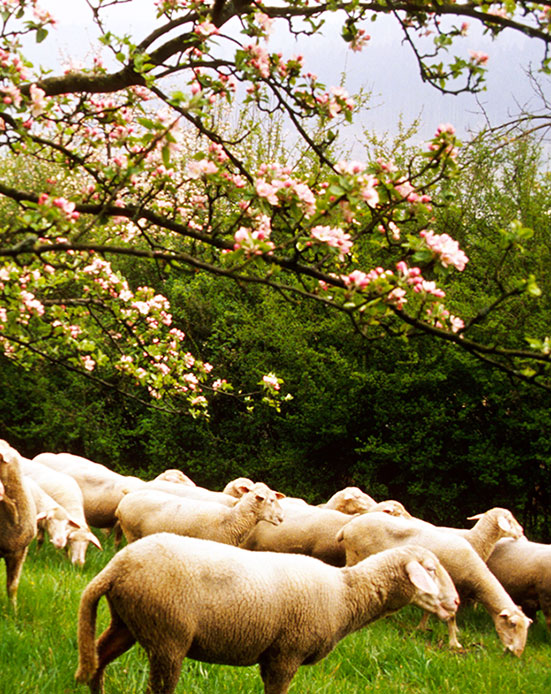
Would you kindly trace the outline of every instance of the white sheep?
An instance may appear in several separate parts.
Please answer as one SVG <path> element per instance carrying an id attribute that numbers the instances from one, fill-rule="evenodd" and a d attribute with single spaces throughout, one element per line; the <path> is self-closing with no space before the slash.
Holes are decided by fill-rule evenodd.
<path id="1" fill-rule="evenodd" d="M 525 538 L 515 540 L 503 539 L 496 543 L 495 547 L 487 562 L 488 566 L 514 600 L 531 616 L 535 616 L 538 609 L 543 612 L 548 629 L 551 629 L 551 545 L 531 541 Z"/>
<path id="2" fill-rule="evenodd" d="M 240 497 L 194 485 L 194 486 L 176 483 L 161 479 L 155 479 L 145 483 L 143 487 L 143 491 L 153 490 L 175 495 L 180 497 L 202 501 L 215 502 L 230 507 L 234 507 Z M 247 484 L 241 488 L 242 495 L 251 489 Z"/>
<path id="3" fill-rule="evenodd" d="M 281 502 L 284 513 L 284 520 L 279 526 L 272 526 L 265 524 L 257 524 L 241 544 L 243 548 L 258 551 L 270 551 L 305 554 L 319 559 L 334 566 L 344 566 L 346 562 L 344 545 L 336 540 L 337 532 L 354 517 L 340 511 L 299 503 L 294 499 L 284 498 Z M 399 502 L 388 500 L 374 505 L 373 509 L 394 515 L 410 515 Z"/>
<path id="4" fill-rule="evenodd" d="M 255 483 L 251 490 L 242 496 L 231 508 L 215 502 L 194 500 L 152 490 L 139 490 L 126 495 L 121 501 L 117 509 L 116 514 L 123 532 L 128 542 L 132 542 L 143 536 L 165 531 L 183 535 L 213 540 L 223 543 L 238 545 L 256 524 L 262 521 L 272 524 L 280 524 L 284 517 L 278 501 L 282 496 L 279 492 L 275 492 L 262 483 Z"/>
<path id="5" fill-rule="evenodd" d="M 239 546 L 249 550 L 305 554 L 319 559 L 334 566 L 341 567 L 345 565 L 346 561 L 344 546 L 336 540 L 337 532 L 354 517 L 339 511 L 321 508 L 307 504 L 300 504 L 283 498 L 284 521 L 279 525 L 275 526 L 262 523 L 255 526 Z"/>
<path id="6" fill-rule="evenodd" d="M 101 464 L 69 453 L 42 453 L 34 457 L 33 462 L 44 465 L 56 471 L 71 476 L 77 483 L 82 493 L 84 513 L 89 527 L 111 529 L 116 524 L 115 510 L 126 492 L 140 488 L 145 485 L 145 481 L 133 476 L 121 475 Z"/>
<path id="7" fill-rule="evenodd" d="M 82 566 L 85 561 L 85 557 L 89 542 L 101 550 L 101 544 L 96 536 L 91 531 L 85 518 L 83 497 L 80 487 L 73 477 L 26 458 L 21 457 L 20 462 L 23 473 L 31 478 L 40 485 L 43 490 L 65 509 L 71 522 L 71 528 L 68 538 L 68 544 L 69 556 L 72 563 Z"/>
<path id="8" fill-rule="evenodd" d="M 471 529 L 460 529 L 448 527 L 436 526 L 441 530 L 452 532 L 465 538 L 471 545 L 483 561 L 487 561 L 492 552 L 494 547 L 498 540 L 504 537 L 519 538 L 523 536 L 523 528 L 508 509 L 494 507 L 483 513 L 469 517 L 468 520 L 477 520 L 476 524 Z M 459 649 L 460 645 L 457 640 L 457 627 L 453 618 L 448 624 L 450 645 Z M 419 629 L 425 629 L 430 616 L 427 612 L 421 620 L 418 626 Z"/>
<path id="9" fill-rule="evenodd" d="M 369 511 L 376 503 L 374 499 L 357 487 L 347 487 L 333 494 L 327 502 L 319 505 L 320 508 L 333 509 L 352 515 Z"/>
<path id="10" fill-rule="evenodd" d="M 24 475 L 25 482 L 33 497 L 37 513 L 37 543 L 40 547 L 44 539 L 44 534 L 47 533 L 51 542 L 56 549 L 63 549 L 67 544 L 68 539 L 72 531 L 79 526 L 71 519 L 67 511 L 47 493 L 40 486 L 35 480 L 28 476 Z"/>
<path id="11" fill-rule="evenodd" d="M 442 528 L 456 533 L 467 539 L 481 558 L 485 561 L 489 558 L 497 542 L 502 538 L 508 537 L 516 539 L 521 538 L 524 534 L 523 528 L 508 509 L 498 507 L 494 507 L 485 512 L 469 517 L 468 520 L 477 520 L 477 522 L 471 529 Z"/>
<path id="12" fill-rule="evenodd" d="M 459 603 L 455 586 L 432 552 L 419 547 L 409 547 L 382 553 L 350 568 L 337 569 L 310 557 L 269 553 L 256 554 L 234 547 L 197 539 L 161 533 L 144 538 L 122 549 L 87 586 L 81 596 L 78 621 L 79 664 L 75 676 L 78 682 L 88 684 L 92 694 L 102 694 L 104 671 L 107 665 L 137 642 L 145 649 L 150 665 L 148 692 L 152 694 L 172 694 L 176 688 L 184 657 L 221 664 L 248 666 L 259 662 L 265 694 L 286 694 L 299 665 L 315 663 L 327 655 L 344 636 L 411 603 L 435 612 L 443 619 L 454 613 Z M 98 601 L 105 595 L 111 611 L 111 623 L 95 643 L 95 626 Z"/>
<path id="13" fill-rule="evenodd" d="M 167 469 L 154 478 L 154 480 L 162 480 L 170 482 L 179 484 L 183 484 L 191 486 L 196 486 L 194 482 L 186 475 L 178 469 Z"/>
<path id="14" fill-rule="evenodd" d="M 239 498 L 245 493 L 251 489 L 254 484 L 254 482 L 248 478 L 240 477 L 230 481 L 223 490 L 223 493 L 227 494 L 234 497 Z"/>
<path id="15" fill-rule="evenodd" d="M 24 481 L 19 462 L 19 453 L 3 440 L 0 443 L 0 556 L 4 559 L 6 567 L 6 580 L 7 594 L 10 602 L 15 608 L 19 583 L 24 562 L 28 551 L 28 547 L 35 536 L 37 531 L 36 509 L 32 495 Z"/>
<path id="16" fill-rule="evenodd" d="M 341 542 L 346 551 L 346 565 L 352 565 L 375 553 L 389 548 L 411 544 L 418 544 L 432 550 L 450 574 L 462 599 L 472 597 L 483 605 L 492 618 L 498 635 L 506 649 L 520 657 L 524 649 L 530 620 L 514 602 L 468 541 L 464 538 L 418 519 L 395 517 L 382 513 L 369 513 L 355 517 L 338 532 L 337 541 Z M 450 629 L 450 647 L 462 648 L 457 639 L 457 627 L 453 619 Z"/>

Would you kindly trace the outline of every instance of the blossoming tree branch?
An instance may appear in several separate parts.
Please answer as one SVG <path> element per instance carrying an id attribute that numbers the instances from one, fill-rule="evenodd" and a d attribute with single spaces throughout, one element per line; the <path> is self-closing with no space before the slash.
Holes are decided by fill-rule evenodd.
<path id="1" fill-rule="evenodd" d="M 156 23 L 145 36 L 116 35 L 109 24 L 114 6 L 125 5 L 132 11 L 133 0 L 87 0 L 83 5 L 99 36 L 90 61 L 52 73 L 52 65 L 34 65 L 27 56 L 31 41 L 55 43 L 56 19 L 35 0 L 0 0 L 0 143 L 5 174 L 0 182 L 0 350 L 27 366 L 38 359 L 54 361 L 108 383 L 138 382 L 156 400 L 197 414 L 206 411 L 209 394 L 232 390 L 214 368 L 193 355 L 164 295 L 125 276 L 125 257 L 156 265 L 160 272 L 204 271 L 245 283 L 267 284 L 288 298 L 319 302 L 349 315 L 354 328 L 366 335 L 427 333 L 449 342 L 522 379 L 551 388 L 548 336 L 529 336 L 529 343 L 500 345 L 477 339 L 477 326 L 505 303 L 539 291 L 534 277 L 516 277 L 473 315 L 458 315 L 445 285 L 450 274 L 465 271 L 469 251 L 432 226 L 442 184 L 456 173 L 457 142 L 452 124 L 435 124 L 435 135 L 405 167 L 389 159 L 356 162 L 337 157 L 335 143 L 339 123 L 353 120 L 359 106 L 342 86 L 325 86 L 300 55 L 284 55 L 273 48 L 272 32 L 287 30 L 305 41 L 322 30 L 323 21 L 332 13 L 341 20 L 341 37 L 353 51 L 369 51 L 370 31 L 377 31 L 376 15 L 390 15 L 398 23 L 420 69 L 420 77 L 444 92 L 481 88 L 488 56 L 478 50 L 462 52 L 461 42 L 475 22 L 496 38 L 503 30 L 520 32 L 542 43 L 542 69 L 547 69 L 551 21 L 551 3 L 515 2 L 387 2 L 284 0 L 273 3 L 214 0 L 155 0 Z M 255 161 L 248 147 L 248 132 L 232 133 L 217 116 L 223 103 L 283 115 L 304 154 L 296 161 Z M 278 377 L 272 373 L 261 376 L 258 387 L 271 405 L 283 398 Z M 530 232 L 514 224 L 503 237 L 506 250 L 519 246 Z"/>

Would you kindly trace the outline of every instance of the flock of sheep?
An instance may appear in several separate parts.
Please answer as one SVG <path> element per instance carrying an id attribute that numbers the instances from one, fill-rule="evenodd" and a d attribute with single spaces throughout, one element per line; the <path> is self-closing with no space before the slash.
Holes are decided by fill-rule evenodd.
<path id="1" fill-rule="evenodd" d="M 68 453 L 43 453 L 29 461 L 6 442 L 0 440 L 0 556 L 5 560 L 8 599 L 15 605 L 20 575 L 30 542 L 37 536 L 40 543 L 47 536 L 57 549 L 66 549 L 71 562 L 83 565 L 89 543 L 102 547 L 92 528 L 113 529 L 117 548 L 123 534 L 127 543 L 82 592 L 78 618 L 79 663 L 75 679 L 88 685 L 92 694 L 102 694 L 105 667 L 138 641 L 145 649 L 150 663 L 149 694 L 171 694 L 175 690 L 184 658 L 233 665 L 259 664 L 266 694 L 285 694 L 299 666 L 319 661 L 346 635 L 410 603 L 423 608 L 422 626 L 433 613 L 448 624 L 450 648 L 461 648 L 455 617 L 460 600 L 474 599 L 486 609 L 505 648 L 519 657 L 524 650 L 531 618 L 540 608 L 551 628 L 551 547 L 526 540 L 521 527 L 508 510 L 496 507 L 471 518 L 478 522 L 470 529 L 441 528 L 411 516 L 399 501 L 378 502 L 354 486 L 337 492 L 328 502 L 316 507 L 244 478 L 231 481 L 221 493 L 198 487 L 179 470 L 167 470 L 150 482 L 116 473 L 101 465 Z M 112 620 L 103 634 L 95 640 L 96 609 L 102 595 L 107 598 Z"/>

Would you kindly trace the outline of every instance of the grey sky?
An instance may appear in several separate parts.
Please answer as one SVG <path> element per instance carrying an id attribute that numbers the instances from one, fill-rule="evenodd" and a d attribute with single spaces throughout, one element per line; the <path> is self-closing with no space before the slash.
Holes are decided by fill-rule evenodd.
<path id="1" fill-rule="evenodd" d="M 477 129 L 484 122 L 474 95 L 444 96 L 422 82 L 410 50 L 400 44 L 401 36 L 391 18 L 383 18 L 367 27 L 373 39 L 361 53 L 353 53 L 339 37 L 342 18 L 331 17 L 322 30 L 323 36 L 297 43 L 286 34 L 277 32 L 271 45 L 286 54 L 304 53 L 309 68 L 328 85 L 339 83 L 342 72 L 346 73 L 346 85 L 350 92 L 363 87 L 373 92 L 371 109 L 360 116 L 359 125 L 382 131 L 394 131 L 401 114 L 407 124 L 421 113 L 423 122 L 422 137 L 428 137 L 441 122 L 452 122 L 462 137 L 469 127 Z M 507 31 L 496 42 L 482 36 L 473 23 L 467 38 L 461 41 L 461 50 L 466 54 L 469 49 L 482 50 L 489 54 L 488 90 L 478 96 L 494 123 L 502 122 L 518 111 L 518 105 L 534 99 L 524 71 L 530 63 L 537 65 L 543 48 L 536 42 Z M 90 13 L 83 0 L 42 0 L 41 4 L 50 10 L 59 21 L 56 37 L 56 55 L 52 54 L 52 46 L 48 41 L 37 52 L 40 62 L 65 61 L 72 55 L 80 59 L 91 59 L 94 31 L 89 19 Z M 134 0 L 116 10 L 116 31 L 134 32 L 139 39 L 151 30 L 154 19 L 154 0 Z"/>

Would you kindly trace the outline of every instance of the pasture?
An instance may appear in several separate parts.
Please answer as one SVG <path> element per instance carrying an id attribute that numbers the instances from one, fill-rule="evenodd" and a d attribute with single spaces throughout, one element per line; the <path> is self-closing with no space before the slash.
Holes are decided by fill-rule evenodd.
<path id="1" fill-rule="evenodd" d="M 295 694 L 353 694 L 360 692 L 379 694 L 426 694 L 434 692 L 461 694 L 484 692 L 520 694 L 548 691 L 551 686 L 551 638 L 541 617 L 531 626 L 525 651 L 520 659 L 504 653 L 490 618 L 484 610 L 467 606 L 459 614 L 460 639 L 465 652 L 455 653 L 448 650 L 446 626 L 431 617 L 429 632 L 420 632 L 415 629 L 421 615 L 419 608 L 409 607 L 344 639 L 328 657 L 316 665 L 300 667 L 289 691 Z M 76 684 L 73 677 L 77 662 L 76 625 L 78 604 L 82 588 L 114 555 L 112 540 L 102 538 L 104 552 L 89 548 L 85 568 L 74 567 L 62 553 L 46 543 L 39 551 L 34 540 L 24 567 L 18 594 L 18 608 L 15 616 L 8 606 L 4 585 L 5 569 L 2 561 L 0 572 L 0 611 L 1 619 L 0 662 L 2 670 L 0 694 L 69 694 L 88 693 L 88 688 Z M 240 668 L 205 664 L 186 660 L 177 690 L 178 694 L 216 694 L 225 693 L 262 694 L 262 684 L 256 667 Z M 105 694 L 143 694 L 148 675 L 147 658 L 136 645 L 106 669 Z M 105 627 L 109 619 L 106 601 L 101 599 L 97 633 Z"/>

